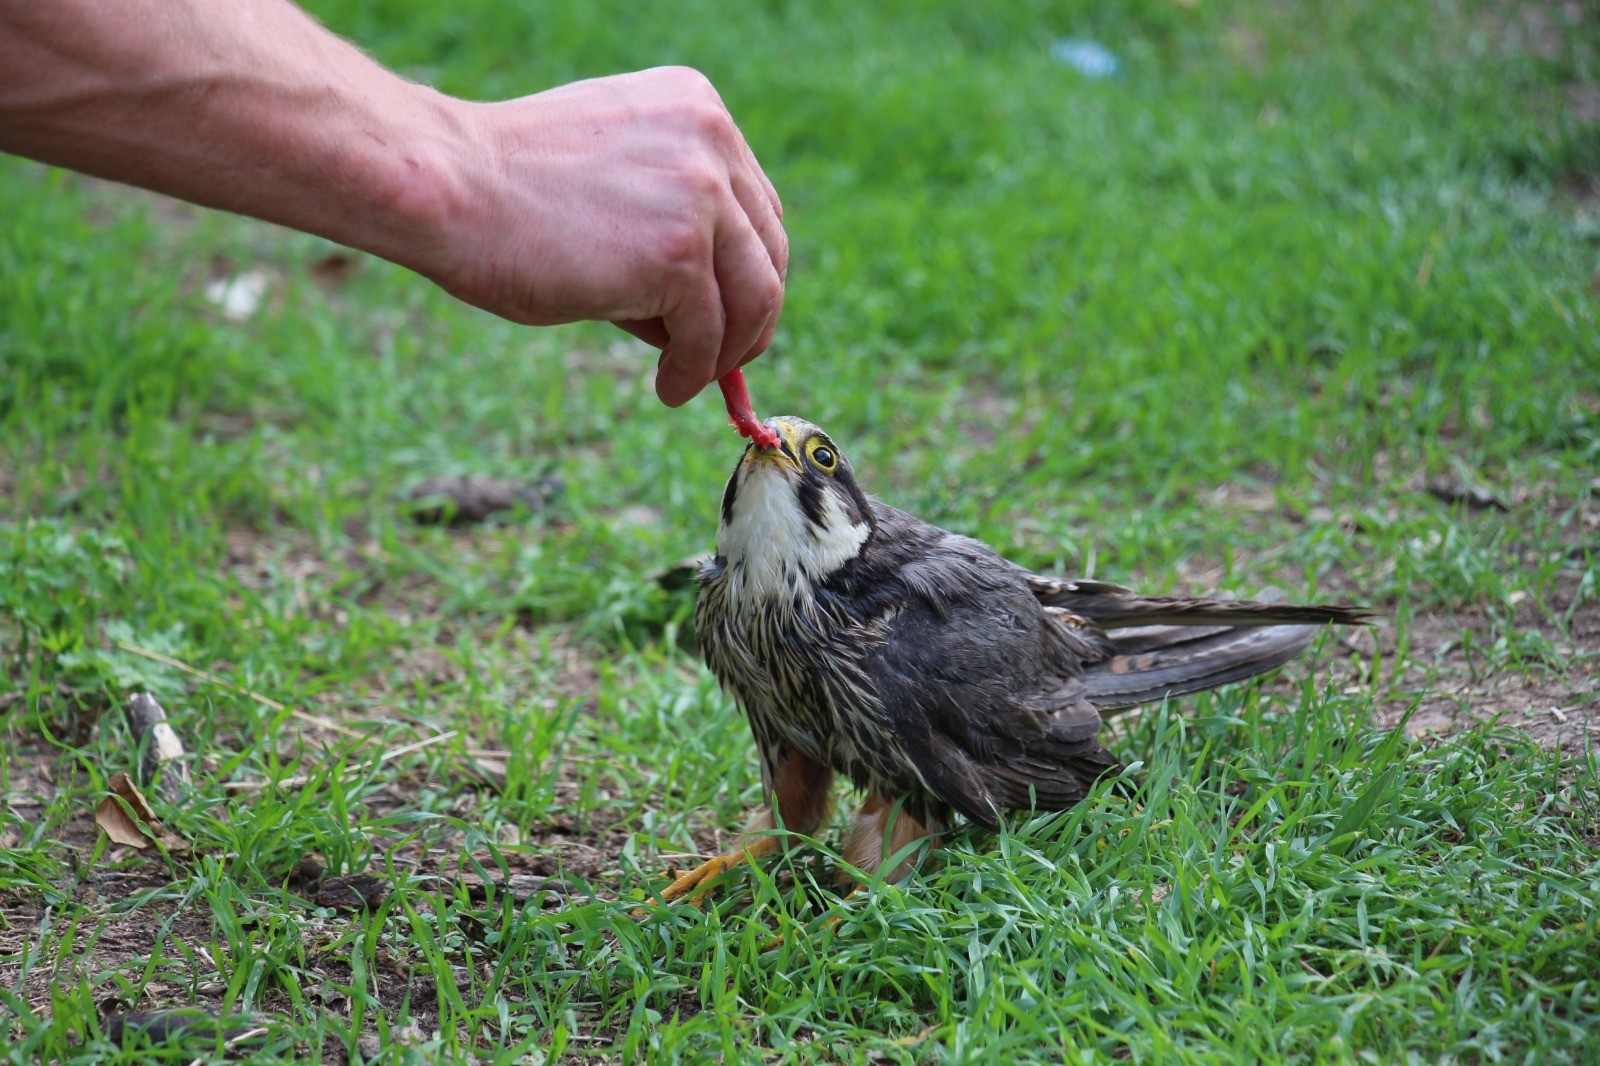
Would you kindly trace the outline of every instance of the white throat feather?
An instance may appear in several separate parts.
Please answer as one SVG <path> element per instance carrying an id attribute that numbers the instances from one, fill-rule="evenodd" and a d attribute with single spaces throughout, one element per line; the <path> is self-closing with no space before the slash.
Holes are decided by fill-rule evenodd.
<path id="1" fill-rule="evenodd" d="M 853 523 L 836 492 L 823 492 L 820 527 L 808 519 L 801 507 L 791 475 L 772 464 L 748 464 L 735 474 L 739 479 L 730 516 L 718 526 L 717 547 L 741 593 L 763 599 L 795 593 L 794 581 L 803 575 L 810 582 L 821 580 L 856 556 L 872 531 L 866 522 Z"/>

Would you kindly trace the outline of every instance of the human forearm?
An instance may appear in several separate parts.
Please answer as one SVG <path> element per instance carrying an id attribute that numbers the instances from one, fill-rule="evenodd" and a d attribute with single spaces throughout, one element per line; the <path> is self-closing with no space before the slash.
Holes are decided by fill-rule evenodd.
<path id="1" fill-rule="evenodd" d="M 9 30 L 0 40 L 0 149 L 298 228 L 406 263 L 417 258 L 416 235 L 448 207 L 449 158 L 461 153 L 467 134 L 435 93 L 394 76 L 282 0 L 121 0 L 113 5 L 84 0 L 2 1 L 0 19 Z"/>
<path id="2" fill-rule="evenodd" d="M 0 0 L 0 149 L 321 234 L 412 268 L 463 299 L 518 322 L 548 324 L 588 318 L 611 321 L 665 350 L 656 388 L 673 405 L 768 347 L 782 304 L 788 253 L 778 198 L 712 86 L 692 70 L 662 69 L 582 82 L 516 100 L 484 105 L 453 99 L 395 76 L 282 0 Z"/>

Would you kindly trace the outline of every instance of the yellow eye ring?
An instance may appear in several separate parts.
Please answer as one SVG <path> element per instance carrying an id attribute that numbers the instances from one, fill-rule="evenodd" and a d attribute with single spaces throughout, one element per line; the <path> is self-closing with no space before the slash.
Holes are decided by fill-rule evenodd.
<path id="1" fill-rule="evenodd" d="M 806 445 L 806 454 L 811 463 L 822 472 L 831 476 L 838 469 L 838 460 L 837 453 L 820 438 L 813 437 Z"/>

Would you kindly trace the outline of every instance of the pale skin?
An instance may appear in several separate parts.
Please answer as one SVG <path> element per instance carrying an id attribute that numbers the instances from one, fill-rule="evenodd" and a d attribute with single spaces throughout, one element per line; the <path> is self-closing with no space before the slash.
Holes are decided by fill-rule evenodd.
<path id="1" fill-rule="evenodd" d="M 575 83 L 499 104 L 464 101 L 399 78 L 283 0 L 0 0 L 0 150 L 317 234 L 403 265 L 467 302 L 524 325 L 607 320 L 663 350 L 655 385 L 661 401 L 677 407 L 719 377 L 767 350 L 782 307 L 789 255 L 780 200 L 711 83 L 692 69 L 663 68 Z"/>

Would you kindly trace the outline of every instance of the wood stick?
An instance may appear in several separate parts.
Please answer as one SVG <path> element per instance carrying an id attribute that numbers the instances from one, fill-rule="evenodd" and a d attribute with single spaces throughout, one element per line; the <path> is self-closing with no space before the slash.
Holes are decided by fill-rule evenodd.
<path id="1" fill-rule="evenodd" d="M 140 749 L 138 780 L 146 787 L 156 786 L 162 799 L 169 805 L 178 805 L 190 793 L 192 784 L 189 768 L 184 761 L 185 749 L 159 703 L 147 693 L 135 693 L 128 698 L 123 709 L 134 744 Z"/>

